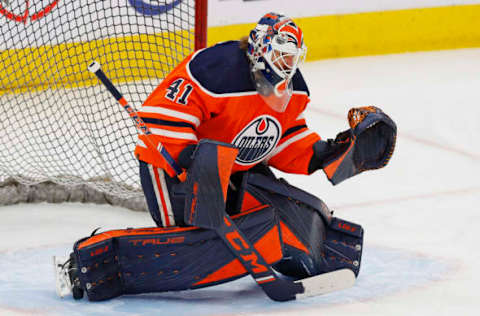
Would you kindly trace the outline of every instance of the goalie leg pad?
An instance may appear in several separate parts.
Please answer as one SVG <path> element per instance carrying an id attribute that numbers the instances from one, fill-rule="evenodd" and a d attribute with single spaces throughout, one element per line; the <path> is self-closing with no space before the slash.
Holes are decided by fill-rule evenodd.
<path id="1" fill-rule="evenodd" d="M 194 227 L 175 228 L 155 228 L 116 230 L 106 232 L 79 240 L 74 247 L 74 252 L 80 271 L 79 276 L 81 286 L 86 292 L 90 301 L 95 301 L 109 299 L 124 294 L 132 294 L 193 289 L 223 283 L 244 276 L 247 272 L 215 232 Z M 272 208 L 261 206 L 247 213 L 232 217 L 236 223 L 266 260 L 270 264 L 278 262 L 283 256 L 277 215 Z"/>
<path id="2" fill-rule="evenodd" d="M 296 278 L 303 278 L 345 268 L 351 269 L 357 276 L 360 268 L 363 240 L 363 230 L 361 226 L 332 216 L 330 211 L 323 201 L 297 188 L 292 186 L 282 179 L 278 180 L 272 175 L 246 173 L 246 195 L 254 198 L 262 203 L 269 204 L 274 207 L 279 216 L 282 238 L 284 245 L 284 258 L 274 266 L 280 273 Z"/>
<path id="3" fill-rule="evenodd" d="M 207 228 L 214 228 L 219 227 L 224 220 L 223 218 L 226 206 L 226 201 L 231 170 L 238 152 L 238 149 L 232 145 L 211 140 L 204 139 L 199 142 L 193 156 L 193 160 L 187 172 L 184 217 L 186 223 Z"/>
<path id="4" fill-rule="evenodd" d="M 324 244 L 324 257 L 326 270 L 331 271 L 346 268 L 351 270 L 358 276 L 360 269 L 363 245 L 363 237 L 364 233 L 363 229 L 360 225 L 337 218 L 333 217 L 331 222 L 326 231 L 326 236 Z"/>

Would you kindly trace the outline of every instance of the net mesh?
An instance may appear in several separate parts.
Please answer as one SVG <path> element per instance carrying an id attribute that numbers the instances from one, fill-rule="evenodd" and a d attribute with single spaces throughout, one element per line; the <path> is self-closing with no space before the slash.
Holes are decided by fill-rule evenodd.
<path id="1" fill-rule="evenodd" d="M 106 1 L 70 0 L 0 0 L 0 183 L 15 180 L 28 185 L 47 181 L 67 186 L 86 185 L 106 193 L 125 198 L 136 197 L 142 194 L 138 174 L 138 163 L 133 155 L 138 133 L 128 115 L 108 92 L 86 68 L 92 60 L 98 61 L 107 75 L 117 86 L 131 105 L 138 108 L 146 97 L 171 70 L 194 49 L 195 0 L 157 1 L 128 0 Z"/>

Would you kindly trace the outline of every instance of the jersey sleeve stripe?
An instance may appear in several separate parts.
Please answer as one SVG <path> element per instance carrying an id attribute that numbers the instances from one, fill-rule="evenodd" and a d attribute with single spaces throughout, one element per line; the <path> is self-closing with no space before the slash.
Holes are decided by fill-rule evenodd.
<path id="1" fill-rule="evenodd" d="M 142 119 L 145 123 L 149 124 L 165 126 L 182 127 L 188 127 L 194 130 L 196 129 L 196 126 L 190 123 L 185 122 L 171 121 L 154 118 L 142 117 Z"/>
<path id="2" fill-rule="evenodd" d="M 161 107 L 151 106 L 144 106 L 140 109 L 139 113 L 148 113 L 159 114 L 179 119 L 187 121 L 192 123 L 197 127 L 198 127 L 200 123 L 200 119 L 196 116 L 181 112 Z"/>
<path id="3" fill-rule="evenodd" d="M 185 140 L 189 140 L 198 141 L 197 136 L 193 133 L 177 132 L 164 129 L 156 128 L 149 128 L 153 135 L 166 137 L 180 139 Z"/>
<path id="4" fill-rule="evenodd" d="M 305 124 L 301 125 L 295 126 L 291 128 L 290 128 L 283 134 L 281 138 L 284 138 L 304 128 L 307 128 L 307 125 Z"/>
<path id="5" fill-rule="evenodd" d="M 281 152 L 291 144 L 304 138 L 313 133 L 315 133 L 312 131 L 307 129 L 307 130 L 303 132 L 298 134 L 291 138 L 287 140 L 282 144 L 274 149 L 269 155 L 267 158 L 267 161 L 271 159 L 273 157 Z"/>

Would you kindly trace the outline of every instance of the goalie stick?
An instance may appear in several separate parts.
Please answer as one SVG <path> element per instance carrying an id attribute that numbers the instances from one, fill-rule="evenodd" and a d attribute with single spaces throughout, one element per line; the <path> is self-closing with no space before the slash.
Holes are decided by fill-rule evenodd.
<path id="1" fill-rule="evenodd" d="M 306 297 L 319 295 L 351 287 L 355 281 L 354 272 L 348 269 L 342 269 L 295 281 L 280 278 L 229 217 L 223 210 L 212 210 L 216 212 L 224 212 L 219 215 L 224 219 L 216 223 L 208 221 L 209 216 L 196 217 L 189 224 L 215 231 L 271 300 L 286 301 Z M 145 137 L 147 147 L 167 162 L 171 169 L 169 175 L 178 177 L 184 181 L 185 173 L 178 165 L 161 143 L 156 147 L 150 138 L 151 132 L 137 113 L 128 103 L 120 92 L 113 84 L 102 70 L 100 64 L 94 61 L 88 66 L 88 70 L 96 75 L 114 97 L 128 113 L 135 123 L 137 128 Z"/>
<path id="2" fill-rule="evenodd" d="M 89 71 L 95 74 L 113 96 L 125 110 L 133 120 L 138 131 L 145 136 L 146 141 L 145 144 L 157 158 L 163 159 L 170 168 L 166 170 L 169 176 L 173 177 L 177 176 L 182 182 L 185 178 L 185 172 L 178 165 L 173 158 L 163 146 L 160 141 L 156 147 L 154 143 L 148 136 L 153 134 L 148 127 L 135 110 L 135 109 L 130 106 L 124 97 L 105 74 L 102 70 L 100 64 L 94 60 L 88 67 Z"/>

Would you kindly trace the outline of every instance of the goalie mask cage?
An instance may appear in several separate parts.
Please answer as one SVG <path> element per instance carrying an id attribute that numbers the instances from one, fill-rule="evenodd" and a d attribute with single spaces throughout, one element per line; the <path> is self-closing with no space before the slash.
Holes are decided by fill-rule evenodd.
<path id="1" fill-rule="evenodd" d="M 137 131 L 126 112 L 86 68 L 92 60 L 100 61 L 104 70 L 133 106 L 138 108 L 147 96 L 172 69 L 190 53 L 206 45 L 207 0 L 168 0 L 164 1 L 144 0 L 91 1 L 87 0 L 0 0 L 0 204 L 45 200 L 58 203 L 64 199 L 77 201 L 100 200 L 99 196 L 107 196 L 107 200 L 139 198 L 144 203 L 138 173 L 138 163 L 133 154 L 137 139 Z M 48 191 L 38 189 L 41 183 Z M 72 191 L 81 188 L 83 193 Z"/>

